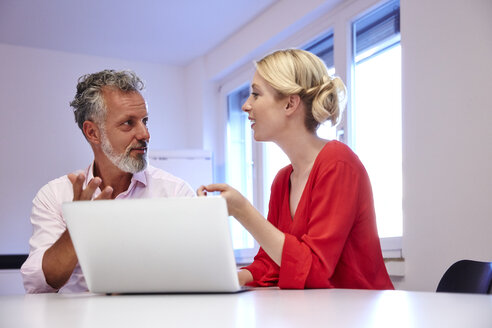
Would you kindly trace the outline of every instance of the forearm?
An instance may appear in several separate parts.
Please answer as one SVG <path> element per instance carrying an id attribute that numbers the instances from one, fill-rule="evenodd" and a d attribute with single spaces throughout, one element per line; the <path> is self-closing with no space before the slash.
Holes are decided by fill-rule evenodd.
<path id="1" fill-rule="evenodd" d="M 285 240 L 285 235 L 268 221 L 249 203 L 248 204 L 244 211 L 236 215 L 236 219 L 243 225 L 245 229 L 249 231 L 254 238 L 275 263 L 280 266 L 281 264 L 282 253 Z"/>
<path id="2" fill-rule="evenodd" d="M 220 191 L 222 197 L 226 199 L 229 214 L 235 217 L 251 234 L 273 261 L 280 266 L 281 262 L 283 246 L 285 239 L 285 235 L 265 219 L 253 206 L 250 202 L 235 189 L 226 184 L 210 184 L 212 185 L 202 186 L 196 191 L 199 196 L 206 196 L 208 192 Z"/>
<path id="3" fill-rule="evenodd" d="M 52 287 L 56 289 L 60 288 L 68 281 L 78 261 L 68 230 L 66 230 L 54 244 L 48 249 L 46 251 L 43 257 L 42 264 L 43 272 L 47 283 Z"/>

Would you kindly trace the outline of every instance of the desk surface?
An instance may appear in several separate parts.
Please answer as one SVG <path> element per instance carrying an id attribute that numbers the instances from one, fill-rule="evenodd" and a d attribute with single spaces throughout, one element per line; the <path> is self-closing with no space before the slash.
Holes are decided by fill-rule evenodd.
<path id="1" fill-rule="evenodd" d="M 492 295 L 455 294 L 396 291 L 379 291 L 328 289 L 322 290 L 299 290 L 257 289 L 237 294 L 115 295 L 110 296 L 91 294 L 48 294 L 0 296 L 0 327 L 92 327 L 238 327 L 417 327 L 492 327 Z"/>

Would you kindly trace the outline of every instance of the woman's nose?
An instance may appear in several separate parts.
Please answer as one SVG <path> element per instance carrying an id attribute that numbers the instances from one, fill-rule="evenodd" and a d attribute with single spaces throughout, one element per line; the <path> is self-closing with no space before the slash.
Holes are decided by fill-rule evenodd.
<path id="1" fill-rule="evenodd" d="M 245 112 L 247 112 L 251 110 L 251 107 L 247 99 L 246 102 L 242 105 L 241 109 Z"/>

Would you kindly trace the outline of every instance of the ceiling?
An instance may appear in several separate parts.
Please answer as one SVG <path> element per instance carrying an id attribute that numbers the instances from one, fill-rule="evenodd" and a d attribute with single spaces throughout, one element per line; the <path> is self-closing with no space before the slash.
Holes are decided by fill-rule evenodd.
<path id="1" fill-rule="evenodd" d="M 91 55 L 174 65 L 185 65 L 195 58 L 208 52 L 278 0 L 179 0 L 175 1 L 165 0 L 140 0 L 136 1 L 116 0 L 0 0 L 0 43 Z"/>

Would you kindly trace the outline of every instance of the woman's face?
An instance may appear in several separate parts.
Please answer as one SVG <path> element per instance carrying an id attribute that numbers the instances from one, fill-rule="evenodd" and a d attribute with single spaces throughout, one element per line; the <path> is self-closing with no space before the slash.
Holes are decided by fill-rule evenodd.
<path id="1" fill-rule="evenodd" d="M 261 77 L 256 71 L 252 81 L 250 95 L 242 107 L 242 110 L 248 114 L 248 118 L 251 122 L 251 127 L 254 132 L 254 137 L 256 141 L 274 141 L 281 131 L 284 126 L 284 115 L 282 115 L 288 103 L 288 97 L 279 98 L 279 96 L 275 89 L 268 84 L 266 80 Z"/>

